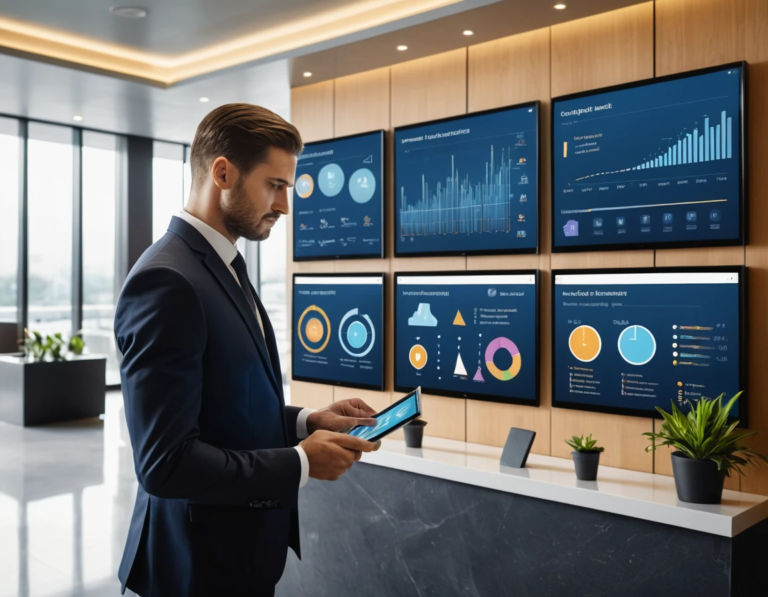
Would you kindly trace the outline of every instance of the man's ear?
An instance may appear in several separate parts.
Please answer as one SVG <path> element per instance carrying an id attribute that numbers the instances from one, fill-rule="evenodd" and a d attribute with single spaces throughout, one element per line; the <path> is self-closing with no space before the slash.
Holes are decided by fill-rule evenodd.
<path id="1" fill-rule="evenodd" d="M 232 183 L 235 177 L 235 166 L 224 157 L 219 157 L 214 160 L 211 170 L 211 173 L 214 184 L 223 190 L 228 190 L 232 188 Z"/>

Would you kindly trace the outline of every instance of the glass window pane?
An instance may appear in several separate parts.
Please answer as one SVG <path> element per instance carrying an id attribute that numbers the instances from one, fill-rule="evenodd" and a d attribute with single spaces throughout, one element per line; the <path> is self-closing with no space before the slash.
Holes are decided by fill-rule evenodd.
<path id="1" fill-rule="evenodd" d="M 185 147 L 184 150 L 184 204 L 186 205 L 190 195 L 191 187 L 191 174 L 190 151 L 190 147 Z"/>
<path id="2" fill-rule="evenodd" d="M 111 385 L 120 384 L 119 371 L 113 329 L 116 298 L 116 257 L 116 213 L 118 181 L 118 136 L 85 131 L 83 135 L 82 171 L 83 215 L 83 336 L 89 352 L 107 355 L 107 383 Z"/>
<path id="3" fill-rule="evenodd" d="M 36 123 L 29 123 L 28 199 L 29 269 L 28 275 L 29 295 L 29 328 L 45 334 L 59 332 L 69 335 L 71 331 L 72 299 L 73 169 L 72 128 Z"/>
<path id="4" fill-rule="evenodd" d="M 274 224 L 269 238 L 260 244 L 260 282 L 259 295 L 268 313 L 275 332 L 280 358 L 282 376 L 287 386 L 290 349 L 289 343 L 286 289 L 286 218 L 282 217 Z M 286 401 L 290 397 L 286 392 Z"/>
<path id="5" fill-rule="evenodd" d="M 184 191 L 184 146 L 160 142 L 154 142 L 153 155 L 153 242 L 159 240 L 166 232 L 172 216 L 177 215 L 183 207 Z"/>
<path id="6" fill-rule="evenodd" d="M 18 213 L 20 185 L 20 144 L 18 134 L 19 122 L 11 119 L 0 118 L 0 212 L 2 216 L 0 220 L 0 322 L 17 322 L 17 283 L 18 261 Z"/>

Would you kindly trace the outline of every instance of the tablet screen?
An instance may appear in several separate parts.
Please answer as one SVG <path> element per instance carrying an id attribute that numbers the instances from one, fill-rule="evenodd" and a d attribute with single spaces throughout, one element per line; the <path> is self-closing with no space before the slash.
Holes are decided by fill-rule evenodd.
<path id="1" fill-rule="evenodd" d="M 416 390 L 390 407 L 374 416 L 377 421 L 377 426 L 357 426 L 348 433 L 350 435 L 371 441 L 375 441 L 391 433 L 408 422 L 420 416 L 420 391 Z"/>

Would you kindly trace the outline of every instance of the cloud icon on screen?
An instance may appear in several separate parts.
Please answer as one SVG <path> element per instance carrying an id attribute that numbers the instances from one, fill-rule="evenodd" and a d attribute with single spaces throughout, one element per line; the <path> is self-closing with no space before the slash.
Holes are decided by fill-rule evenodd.
<path id="1" fill-rule="evenodd" d="M 436 327 L 438 322 L 436 318 L 432 315 L 430 305 L 429 303 L 419 303 L 418 309 L 408 320 L 408 326 Z"/>

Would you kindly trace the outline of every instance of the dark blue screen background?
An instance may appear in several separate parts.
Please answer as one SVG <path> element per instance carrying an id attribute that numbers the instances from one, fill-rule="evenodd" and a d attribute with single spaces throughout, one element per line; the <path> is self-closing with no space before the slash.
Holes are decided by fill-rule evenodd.
<path id="1" fill-rule="evenodd" d="M 294 283 L 293 298 L 293 332 L 292 336 L 293 372 L 295 376 L 348 384 L 380 387 L 383 383 L 382 351 L 383 339 L 383 298 L 382 285 L 372 284 L 298 284 L 299 275 Z M 358 309 L 358 314 L 348 317 L 341 329 L 346 348 L 356 355 L 372 348 L 365 356 L 355 357 L 345 351 L 339 338 L 339 328 L 344 317 L 353 309 Z M 349 344 L 350 326 L 353 330 L 364 331 L 365 341 L 358 348 Z M 313 341 L 306 328 L 313 318 L 321 324 L 319 340 Z M 330 338 L 323 349 L 327 334 L 327 325 L 319 310 L 309 310 L 302 321 L 301 331 L 298 324 L 303 313 L 312 306 L 320 308 L 327 316 L 330 323 Z M 375 337 L 371 343 L 370 326 L 374 329 Z M 314 281 L 317 279 L 305 276 L 304 280 Z M 307 348 L 320 351 L 312 352 Z M 302 338 L 307 346 L 302 345 Z"/>
<path id="2" fill-rule="evenodd" d="M 382 162 L 383 133 L 377 132 L 348 139 L 334 140 L 307 144 L 298 161 L 296 173 L 296 183 L 293 196 L 294 258 L 305 258 L 366 256 L 381 257 L 383 249 L 382 199 L 383 195 Z M 368 189 L 374 191 L 364 203 L 356 202 L 351 191 L 360 176 L 353 176 L 362 169 L 368 170 L 372 174 L 373 182 L 367 181 Z M 329 170 L 335 177 L 334 183 L 338 185 L 330 192 L 338 192 L 333 196 L 327 196 L 321 187 L 320 174 L 327 176 Z M 303 177 L 309 177 L 311 181 L 311 192 L 304 198 L 306 187 L 302 187 Z M 330 151 L 334 154 L 315 157 L 308 156 Z"/>
<path id="3" fill-rule="evenodd" d="M 395 240 L 397 254 L 521 250 L 537 248 L 538 155 L 537 107 L 524 107 L 395 131 Z M 471 132 L 428 140 L 429 135 L 444 134 L 467 129 Z"/>
<path id="4" fill-rule="evenodd" d="M 450 284 L 409 285 L 401 283 L 407 276 L 398 275 L 395 302 L 396 332 L 396 386 L 402 388 L 422 386 L 423 390 L 460 392 L 472 397 L 488 396 L 536 401 L 537 344 L 536 329 L 536 284 L 504 284 L 495 282 L 469 285 Z M 487 346 L 497 338 L 507 338 L 519 351 L 522 367 L 513 379 L 500 380 L 492 375 L 486 363 Z M 500 371 L 508 370 L 512 364 L 511 352 L 503 348 L 495 352 L 493 362 Z M 409 321 L 420 309 L 420 304 L 429 304 L 429 312 L 423 306 L 421 322 L 435 325 L 410 325 Z M 410 363 L 416 359 L 414 349 L 426 355 L 426 363 L 421 370 Z M 466 374 L 455 374 L 459 355 Z M 452 276 L 457 281 L 469 281 L 473 276 Z M 457 310 L 466 325 L 457 325 Z M 510 292 L 523 296 L 506 296 Z M 447 296 L 433 295 L 446 292 Z"/>
<path id="5" fill-rule="evenodd" d="M 712 284 L 559 284 L 555 282 L 554 400 L 560 402 L 646 411 L 653 415 L 655 405 L 669 412 L 671 400 L 685 411 L 689 401 L 697 401 L 701 396 L 716 397 L 724 392 L 729 398 L 740 390 L 739 383 L 739 285 L 734 283 Z M 577 344 L 580 326 L 591 326 L 600 335 L 602 347 L 597 357 L 588 363 L 577 359 L 571 351 L 569 340 L 575 329 Z M 655 338 L 656 352 L 646 364 L 631 364 L 620 355 L 619 338 L 623 330 L 631 327 L 624 339 L 624 346 L 632 349 L 634 335 L 641 342 L 648 338 L 644 330 L 632 326 L 642 326 Z M 626 296 L 603 297 L 589 295 L 594 292 L 624 292 Z M 682 330 L 680 326 L 710 327 L 712 330 Z M 587 296 L 564 296 L 564 292 L 578 292 Z M 691 366 L 691 361 L 709 366 Z M 682 336 L 693 336 L 698 339 L 687 339 Z M 632 274 L 640 278 L 646 274 Z"/>
<path id="6" fill-rule="evenodd" d="M 554 247 L 616 244 L 724 241 L 738 239 L 740 227 L 740 152 L 741 68 L 736 68 L 687 78 L 556 102 L 553 107 L 554 137 Z M 725 141 L 731 148 L 730 157 L 701 162 L 694 138 L 703 138 L 707 116 L 712 129 L 721 124 L 723 110 L 726 114 Z M 681 163 L 676 154 L 678 139 L 688 161 L 688 133 L 694 163 Z M 591 107 L 593 112 L 580 115 L 563 114 Z M 672 147 L 675 156 L 667 156 L 668 165 L 663 164 L 663 155 Z M 570 224 L 578 224 L 578 236 L 569 225 L 569 237 L 563 228 Z M 653 167 L 637 168 L 653 159 Z M 728 144 L 728 117 L 731 121 L 731 136 Z M 662 155 L 662 161 L 658 167 L 654 159 Z M 717 140 L 722 153 L 722 136 Z M 669 166 L 670 159 L 679 163 Z"/>

